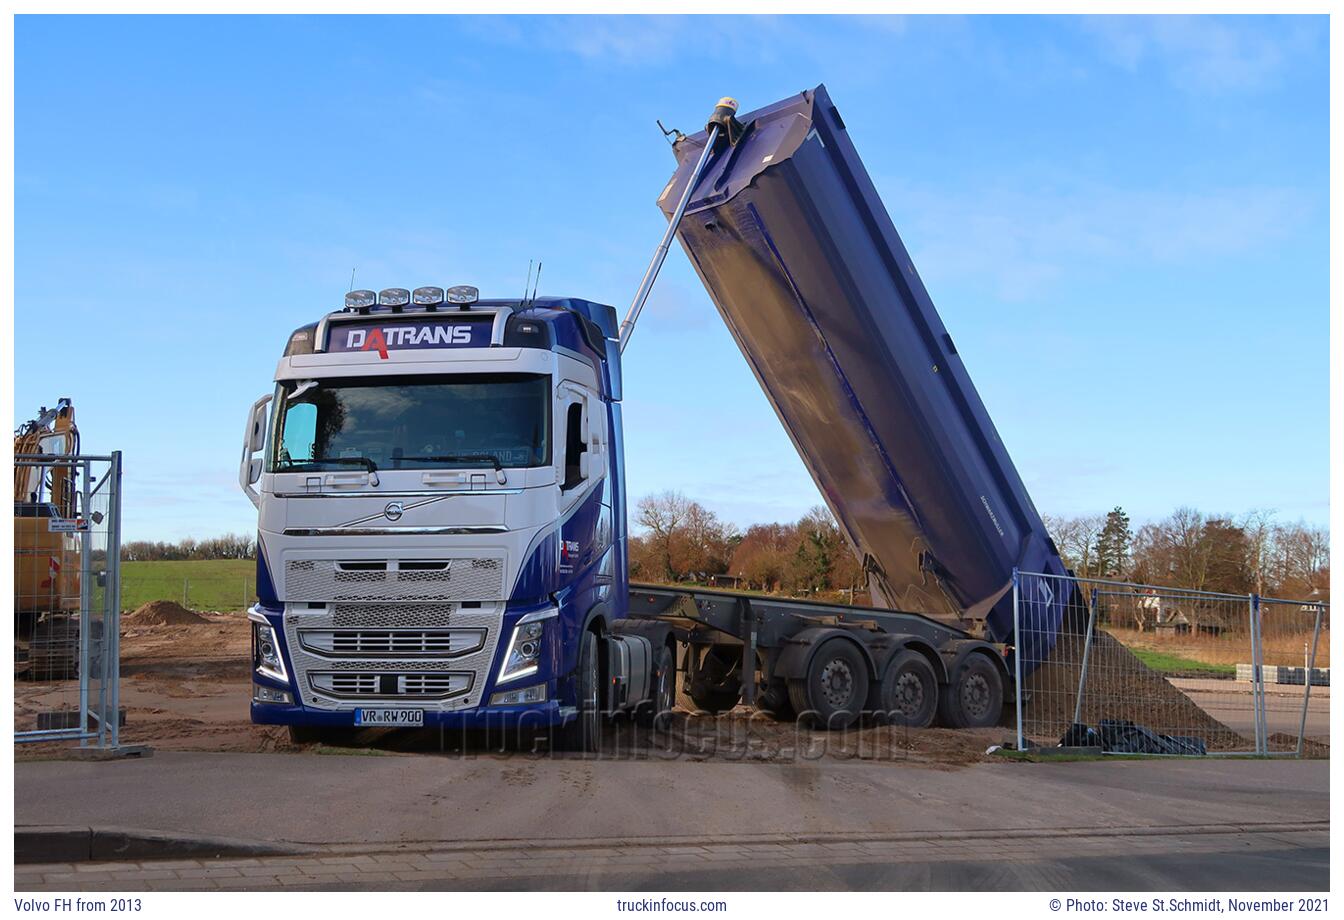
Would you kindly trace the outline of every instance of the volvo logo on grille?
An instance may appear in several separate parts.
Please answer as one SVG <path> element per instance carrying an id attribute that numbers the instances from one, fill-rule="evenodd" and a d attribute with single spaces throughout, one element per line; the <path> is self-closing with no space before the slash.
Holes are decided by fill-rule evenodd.
<path id="1" fill-rule="evenodd" d="M 396 501 L 388 503 L 385 507 L 383 514 L 390 521 L 397 521 L 403 516 L 404 510 L 403 503 Z"/>

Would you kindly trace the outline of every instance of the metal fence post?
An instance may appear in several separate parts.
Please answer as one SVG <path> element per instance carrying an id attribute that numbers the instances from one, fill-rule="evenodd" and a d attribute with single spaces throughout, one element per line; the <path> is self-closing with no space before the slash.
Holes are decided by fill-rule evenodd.
<path id="1" fill-rule="evenodd" d="M 1248 611 L 1251 643 L 1253 720 L 1255 740 L 1255 754 L 1262 755 L 1267 754 L 1267 740 L 1263 718 L 1264 666 L 1260 632 L 1260 611 L 1259 596 L 1253 593 L 1248 596 Z"/>
<path id="2" fill-rule="evenodd" d="M 1097 612 L 1097 593 L 1094 588 L 1091 594 L 1092 603 L 1090 611 L 1081 664 L 1080 674 L 1072 723 L 1079 724 L 1081 717 L 1081 710 L 1085 685 L 1088 674 L 1089 660 Z"/>
<path id="3" fill-rule="evenodd" d="M 91 461 L 85 459 L 77 465 L 72 462 L 69 466 L 72 475 L 77 471 L 82 478 L 80 505 L 73 516 L 77 521 L 82 520 L 85 524 L 79 535 L 80 545 L 80 608 L 78 616 L 79 631 L 78 638 L 78 695 L 78 730 L 80 734 L 80 747 L 87 747 L 88 739 L 84 734 L 88 731 L 89 717 L 89 688 L 90 654 L 92 639 L 92 620 L 91 613 L 93 568 L 92 564 L 91 473 Z"/>
<path id="4" fill-rule="evenodd" d="M 1012 571 L 1012 594 L 1013 616 L 1015 701 L 1016 709 L 1016 748 L 1019 752 L 1025 749 L 1023 724 L 1023 686 L 1021 650 L 1022 641 L 1020 607 L 1020 574 L 1016 565 Z"/>
<path id="5" fill-rule="evenodd" d="M 1323 618 L 1323 606 L 1316 605 L 1316 612 L 1314 630 L 1306 669 L 1304 673 L 1304 693 L 1299 728 L 1299 734 L 1296 747 L 1296 756 L 1301 759 L 1304 749 L 1305 732 L 1312 682 L 1312 675 L 1315 668 L 1317 649 Z"/>
<path id="6" fill-rule="evenodd" d="M 111 468 L 109 472 L 109 523 L 107 535 L 107 570 L 105 591 L 107 599 L 108 621 L 105 625 L 105 637 L 104 655 L 110 659 L 109 727 L 110 747 L 116 751 L 119 746 L 120 711 L 119 701 L 120 663 L 121 532 L 121 513 L 122 453 L 114 450 L 111 454 Z"/>

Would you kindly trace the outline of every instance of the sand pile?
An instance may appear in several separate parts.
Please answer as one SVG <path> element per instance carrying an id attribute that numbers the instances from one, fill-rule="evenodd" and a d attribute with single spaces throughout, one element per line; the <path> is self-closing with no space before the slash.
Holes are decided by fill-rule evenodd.
<path id="1" fill-rule="evenodd" d="M 207 618 L 172 601 L 159 600 L 146 603 L 130 613 L 123 616 L 123 622 L 130 626 L 196 625 L 210 622 Z"/>
<path id="2" fill-rule="evenodd" d="M 1088 676 L 1084 687 L 1080 721 L 1094 728 L 1103 719 L 1126 719 L 1162 734 L 1191 736 L 1203 739 L 1209 750 L 1244 750 L 1252 748 L 1254 743 L 1212 717 L 1158 673 L 1151 670 L 1117 640 L 1100 629 L 1095 633 L 1089 655 Z M 1028 677 L 1023 688 L 1030 693 L 1025 714 L 1025 733 L 1040 743 L 1056 743 L 1072 722 L 1085 642 L 1086 612 L 1068 617 L 1049 659 Z M 1252 705 L 1247 693 L 1247 709 Z"/>

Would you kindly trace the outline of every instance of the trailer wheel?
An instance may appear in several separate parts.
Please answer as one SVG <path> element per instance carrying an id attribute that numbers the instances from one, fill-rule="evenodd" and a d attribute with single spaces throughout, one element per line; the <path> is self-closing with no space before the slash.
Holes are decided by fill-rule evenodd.
<path id="1" fill-rule="evenodd" d="M 960 664 L 940 693 L 938 712 L 940 722 L 949 728 L 982 728 L 996 726 L 1001 718 L 1003 703 L 1003 680 L 997 668 L 988 658 L 980 654 L 970 654 Z"/>
<path id="2" fill-rule="evenodd" d="M 926 728 L 931 725 L 937 712 L 939 700 L 939 688 L 936 675 L 928 659 L 917 651 L 908 648 L 896 655 L 888 665 L 876 695 L 876 716 L 889 724 L 917 728 Z"/>
<path id="3" fill-rule="evenodd" d="M 590 631 L 585 631 L 582 637 L 577 672 L 578 694 L 578 713 L 576 718 L 560 730 L 559 739 L 561 747 L 567 751 L 583 753 L 594 753 L 598 751 L 602 728 L 601 709 L 599 701 L 600 678 L 598 671 L 598 636 Z"/>
<path id="4" fill-rule="evenodd" d="M 685 682 L 684 690 L 695 710 L 715 714 L 727 711 L 736 706 L 741 696 L 740 662 L 741 652 L 735 647 L 714 645 L 704 649 L 698 668 L 694 669 L 695 678 Z M 695 646 L 691 646 L 688 655 L 699 654 Z"/>
<path id="5" fill-rule="evenodd" d="M 676 663 L 675 656 L 671 647 L 664 645 L 656 654 L 652 689 L 650 699 L 640 704 L 636 711 L 636 717 L 640 724 L 646 727 L 661 730 L 666 728 L 677 699 L 676 686 Z"/>
<path id="6" fill-rule="evenodd" d="M 848 727 L 859 718 L 868 696 L 869 680 L 867 663 L 858 648 L 851 642 L 841 638 L 833 638 L 823 643 L 811 659 L 806 678 L 789 680 L 789 696 L 795 710 L 813 727 L 835 730 Z"/>

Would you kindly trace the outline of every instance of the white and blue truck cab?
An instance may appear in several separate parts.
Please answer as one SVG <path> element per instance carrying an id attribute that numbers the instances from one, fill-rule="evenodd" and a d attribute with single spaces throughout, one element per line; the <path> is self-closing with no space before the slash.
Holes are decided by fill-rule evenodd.
<path id="1" fill-rule="evenodd" d="M 621 424 L 621 372 L 615 312 L 608 306 L 574 298 L 480 301 L 475 287 L 351 291 L 343 308 L 293 332 L 277 368 L 274 392 L 256 401 L 249 416 L 240 474 L 243 489 L 259 510 L 257 602 L 253 609 L 253 722 L 290 725 L 297 739 L 351 726 L 564 727 L 578 747 L 590 747 L 598 710 L 633 705 L 648 691 L 651 665 L 670 666 L 644 636 L 615 637 L 611 627 L 625 616 L 629 597 Z M 598 693 L 614 678 L 621 692 Z"/>

